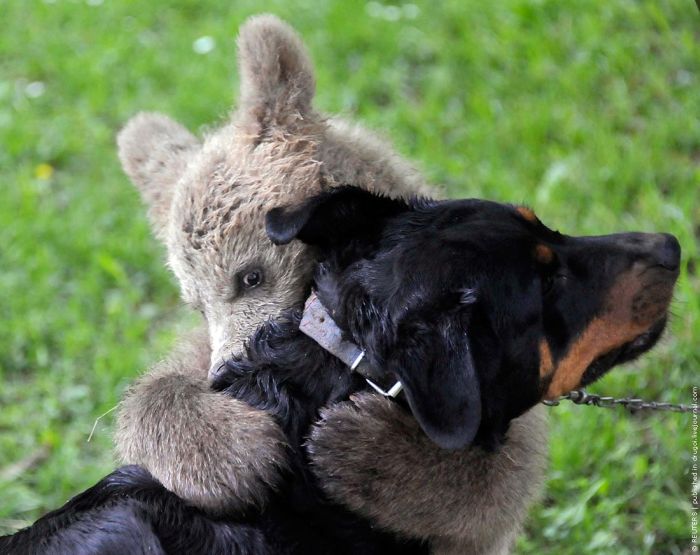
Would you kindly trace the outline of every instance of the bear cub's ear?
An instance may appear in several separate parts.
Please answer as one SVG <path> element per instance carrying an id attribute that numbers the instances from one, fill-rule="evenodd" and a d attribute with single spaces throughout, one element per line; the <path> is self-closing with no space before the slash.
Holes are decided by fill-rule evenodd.
<path id="1" fill-rule="evenodd" d="M 140 113 L 130 119 L 118 135 L 117 140 L 119 157 L 124 170 L 139 191 L 149 210 L 149 217 L 156 236 L 163 240 L 174 189 L 188 162 L 200 147 L 199 141 L 184 127 L 166 116 L 154 113 Z"/>
<path id="2" fill-rule="evenodd" d="M 249 18 L 241 28 L 238 43 L 239 69 L 241 84 L 239 104 L 239 114 L 248 120 L 260 134 L 269 125 L 288 128 L 299 121 L 313 119 L 312 102 L 315 91 L 315 81 L 313 67 L 305 47 L 299 36 L 290 26 L 273 15 L 264 14 Z"/>

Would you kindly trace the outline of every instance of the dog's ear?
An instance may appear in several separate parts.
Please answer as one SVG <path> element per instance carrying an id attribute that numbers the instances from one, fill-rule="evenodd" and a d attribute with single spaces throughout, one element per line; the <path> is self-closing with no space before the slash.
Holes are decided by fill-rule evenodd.
<path id="1" fill-rule="evenodd" d="M 308 119 L 312 111 L 311 104 L 315 91 L 315 82 L 313 68 L 307 52 L 300 38 L 290 26 L 273 15 L 265 14 L 250 17 L 241 28 L 238 40 L 239 67 L 241 86 L 239 103 L 240 107 L 239 113 L 247 119 L 252 126 L 262 129 L 271 125 L 287 127 L 299 120 Z"/>
<path id="2" fill-rule="evenodd" d="M 405 390 L 411 410 L 426 434 L 439 446 L 446 449 L 464 448 L 473 442 L 480 426 L 482 409 L 480 384 L 470 347 L 468 327 L 470 310 L 469 304 L 473 303 L 473 294 L 458 301 L 458 308 L 444 311 L 437 311 L 427 319 L 424 314 L 419 317 L 407 316 L 397 327 L 398 342 L 393 350 L 395 356 L 389 359 L 387 368 L 397 375 Z"/>
<path id="3" fill-rule="evenodd" d="M 279 245 L 289 243 L 294 239 L 298 239 L 308 244 L 326 248 L 340 247 L 352 241 L 362 241 L 376 236 L 381 230 L 389 217 L 396 215 L 409 209 L 409 205 L 403 201 L 380 196 L 356 187 L 347 187 L 334 188 L 309 199 L 295 208 L 281 207 L 274 208 L 266 214 L 266 231 L 272 242 Z"/>

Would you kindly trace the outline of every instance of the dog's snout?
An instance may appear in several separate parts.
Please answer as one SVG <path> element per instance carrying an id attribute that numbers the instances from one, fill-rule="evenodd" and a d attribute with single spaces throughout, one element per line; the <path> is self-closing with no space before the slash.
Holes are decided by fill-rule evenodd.
<path id="1" fill-rule="evenodd" d="M 675 236 L 667 233 L 626 233 L 611 236 L 618 248 L 622 248 L 626 252 L 633 256 L 635 260 L 643 261 L 646 264 L 663 268 L 672 271 L 678 271 L 680 264 L 681 252 L 681 248 L 679 243 Z"/>
<path id="2" fill-rule="evenodd" d="M 657 238 L 652 253 L 655 263 L 669 270 L 674 271 L 678 270 L 680 265 L 681 249 L 680 245 L 676 237 L 670 234 L 663 233 L 656 236 Z"/>

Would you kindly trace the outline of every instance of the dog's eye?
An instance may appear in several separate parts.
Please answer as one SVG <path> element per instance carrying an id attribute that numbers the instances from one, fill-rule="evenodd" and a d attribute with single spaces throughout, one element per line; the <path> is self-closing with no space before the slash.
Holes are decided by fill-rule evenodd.
<path id="1" fill-rule="evenodd" d="M 562 273 L 556 273 L 552 274 L 548 274 L 542 278 L 542 294 L 547 295 L 551 293 L 555 290 L 557 285 L 561 284 L 567 280 L 568 276 Z"/>
<path id="2" fill-rule="evenodd" d="M 542 291 L 543 295 L 545 295 L 549 294 L 552 290 L 554 286 L 554 276 L 552 275 L 547 275 L 549 276 L 545 276 L 542 280 Z"/>
<path id="3" fill-rule="evenodd" d="M 263 276 L 261 270 L 253 270 L 248 272 L 243 275 L 241 280 L 242 286 L 246 289 L 252 289 L 260 285 L 263 280 Z"/>

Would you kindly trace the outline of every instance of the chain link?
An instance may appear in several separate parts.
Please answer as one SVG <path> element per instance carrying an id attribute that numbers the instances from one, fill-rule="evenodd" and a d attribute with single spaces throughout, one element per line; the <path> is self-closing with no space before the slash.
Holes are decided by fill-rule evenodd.
<path id="1" fill-rule="evenodd" d="M 663 402 L 647 401 L 637 398 L 617 398 L 609 396 L 603 396 L 589 393 L 584 390 L 574 390 L 556 400 L 546 400 L 542 403 L 548 406 L 558 406 L 561 401 L 567 400 L 579 405 L 584 405 L 595 406 L 605 408 L 614 408 L 618 406 L 622 406 L 631 412 L 636 412 L 642 410 L 654 410 L 667 411 L 679 413 L 689 413 L 698 410 L 698 405 L 679 404 L 675 404 Z"/>

